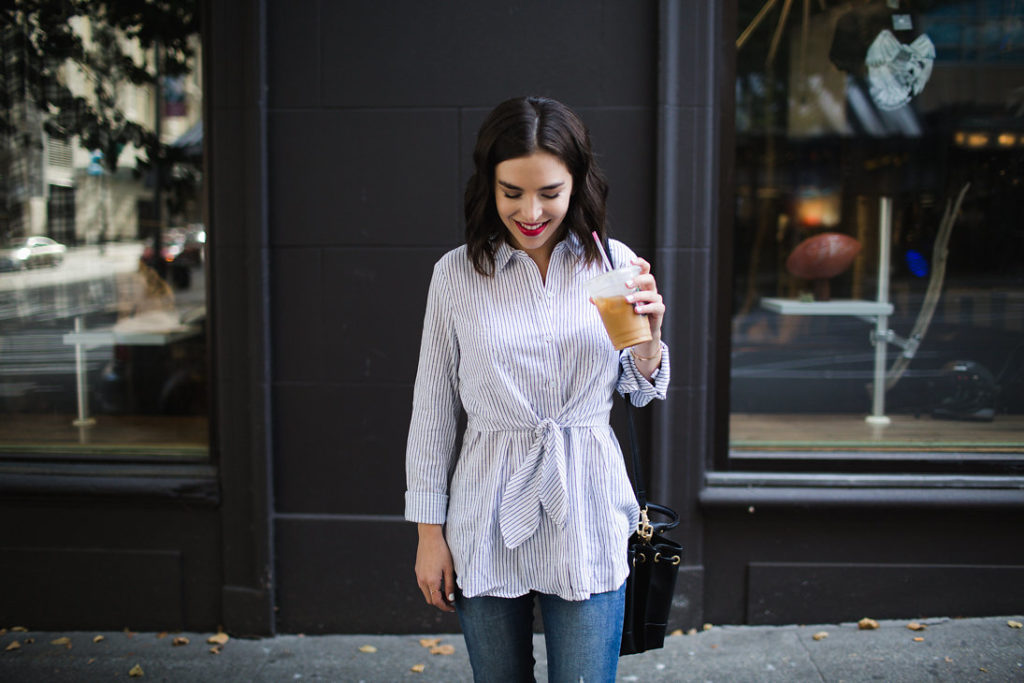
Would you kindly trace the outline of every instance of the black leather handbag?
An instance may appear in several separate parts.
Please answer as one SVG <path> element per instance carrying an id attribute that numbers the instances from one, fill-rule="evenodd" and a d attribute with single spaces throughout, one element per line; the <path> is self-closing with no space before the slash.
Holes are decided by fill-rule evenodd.
<path id="1" fill-rule="evenodd" d="M 641 512 L 637 529 L 628 540 L 628 558 L 630 565 L 630 573 L 626 582 L 625 610 L 620 655 L 634 654 L 663 647 L 677 577 L 682 558 L 682 546 L 666 537 L 662 533 L 678 525 L 678 514 L 670 508 L 647 501 L 633 418 L 633 407 L 626 395 L 628 425 L 634 475 L 633 485 Z M 665 517 L 665 521 L 652 522 L 650 517 L 653 512 Z"/>

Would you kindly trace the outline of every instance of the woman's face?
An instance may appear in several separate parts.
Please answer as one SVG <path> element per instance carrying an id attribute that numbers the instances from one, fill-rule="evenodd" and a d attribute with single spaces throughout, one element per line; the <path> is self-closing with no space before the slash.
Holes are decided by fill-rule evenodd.
<path id="1" fill-rule="evenodd" d="M 538 151 L 526 156 L 505 160 L 495 166 L 495 198 L 497 212 L 512 237 L 512 242 L 536 260 L 540 256 L 546 262 L 556 244 L 554 239 L 568 210 L 573 184 L 571 173 L 559 158 L 547 152 Z"/>

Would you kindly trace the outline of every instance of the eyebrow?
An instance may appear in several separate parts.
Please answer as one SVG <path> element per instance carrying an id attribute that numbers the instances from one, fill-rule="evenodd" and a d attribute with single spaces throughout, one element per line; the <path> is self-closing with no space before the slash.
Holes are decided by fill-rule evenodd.
<path id="1" fill-rule="evenodd" d="M 507 189 L 517 191 L 523 191 L 522 188 L 498 179 L 497 183 Z M 540 188 L 541 191 L 547 191 L 557 189 L 561 187 L 565 184 L 564 181 L 548 185 Z"/>

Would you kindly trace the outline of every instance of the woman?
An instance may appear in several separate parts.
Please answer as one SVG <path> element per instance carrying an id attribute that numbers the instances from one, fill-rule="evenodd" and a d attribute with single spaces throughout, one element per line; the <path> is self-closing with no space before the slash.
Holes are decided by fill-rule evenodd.
<path id="1" fill-rule="evenodd" d="M 604 238 L 607 185 L 593 157 L 586 128 L 574 112 L 555 100 L 531 97 L 508 100 L 494 109 L 480 128 L 474 153 L 475 171 L 465 192 L 466 244 L 442 257 L 435 267 L 428 295 L 407 454 L 406 519 L 418 523 L 419 539 L 415 571 L 424 599 L 439 610 L 458 612 L 476 681 L 533 681 L 532 622 L 535 598 L 541 604 L 550 680 L 614 681 L 622 629 L 627 540 L 640 513 L 609 420 L 614 390 L 629 394 L 637 406 L 664 397 L 669 377 L 668 349 L 660 340 L 665 307 L 647 262 L 616 241 L 610 241 L 612 263 L 640 265 L 633 298 L 637 312 L 648 315 L 653 340 L 621 352 L 615 351 L 582 284 L 604 270 L 592 230 Z M 467 412 L 467 426 L 450 484 L 460 406 Z"/>

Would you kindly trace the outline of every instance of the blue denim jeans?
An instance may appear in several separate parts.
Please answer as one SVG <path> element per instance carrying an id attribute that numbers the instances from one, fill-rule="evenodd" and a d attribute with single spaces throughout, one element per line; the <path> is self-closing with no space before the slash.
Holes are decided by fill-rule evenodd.
<path id="1" fill-rule="evenodd" d="M 532 593 L 516 598 L 476 597 L 467 599 L 458 594 L 455 604 L 473 670 L 476 683 L 534 682 L 533 630 L 534 600 L 538 600 L 543 621 L 550 682 L 614 683 L 616 675 L 621 639 L 625 593 L 624 585 L 617 590 L 593 595 L 584 601 L 568 601 L 549 594 Z"/>

